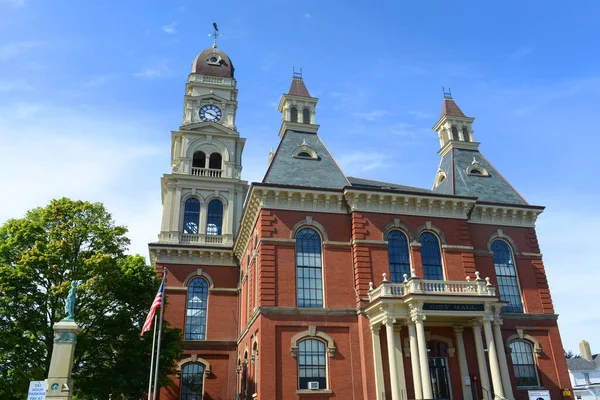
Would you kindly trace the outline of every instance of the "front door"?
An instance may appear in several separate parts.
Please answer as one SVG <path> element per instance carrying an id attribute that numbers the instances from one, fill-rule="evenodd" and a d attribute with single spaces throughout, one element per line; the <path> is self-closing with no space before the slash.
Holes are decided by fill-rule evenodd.
<path id="1" fill-rule="evenodd" d="M 429 366 L 431 383 L 433 395 L 433 399 L 442 399 L 444 400 L 451 399 L 451 394 L 447 364 L 446 343 L 433 340 L 427 342 L 429 361 Z"/>

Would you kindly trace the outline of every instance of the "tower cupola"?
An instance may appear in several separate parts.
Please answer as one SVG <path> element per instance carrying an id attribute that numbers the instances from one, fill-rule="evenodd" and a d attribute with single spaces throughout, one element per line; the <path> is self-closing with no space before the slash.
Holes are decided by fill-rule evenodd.
<path id="1" fill-rule="evenodd" d="M 282 125 L 279 134 L 281 138 L 287 129 L 291 129 L 296 131 L 311 132 L 316 133 L 319 127 L 315 122 L 315 110 L 318 99 L 311 96 L 303 80 L 302 72 L 294 72 L 290 88 L 287 94 L 283 94 L 279 104 L 278 109 L 282 114 Z"/>
<path id="2" fill-rule="evenodd" d="M 441 147 L 440 154 L 446 153 L 451 148 L 457 148 L 470 149 L 474 150 L 478 149 L 479 143 L 474 141 L 472 126 L 474 119 L 465 115 L 456 103 L 453 98 L 450 91 L 444 91 L 444 96 L 441 115 L 439 120 L 433 128 L 437 132 Z"/>

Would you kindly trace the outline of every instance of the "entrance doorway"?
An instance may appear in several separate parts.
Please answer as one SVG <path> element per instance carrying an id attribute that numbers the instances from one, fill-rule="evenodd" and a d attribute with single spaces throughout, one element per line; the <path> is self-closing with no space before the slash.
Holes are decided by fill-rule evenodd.
<path id="1" fill-rule="evenodd" d="M 428 348 L 430 376 L 433 395 L 433 399 L 448 400 L 452 398 L 447 365 L 446 344 L 438 341 L 430 341 L 426 344 Z"/>

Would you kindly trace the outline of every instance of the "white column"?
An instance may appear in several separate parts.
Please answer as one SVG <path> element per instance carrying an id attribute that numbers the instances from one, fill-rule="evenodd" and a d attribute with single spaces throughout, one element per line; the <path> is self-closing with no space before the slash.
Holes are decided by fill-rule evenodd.
<path id="1" fill-rule="evenodd" d="M 376 390 L 376 400 L 385 400 L 385 390 L 384 385 L 383 366 L 382 359 L 380 338 L 379 334 L 380 330 L 380 325 L 371 325 L 374 359 L 375 384 Z"/>
<path id="2" fill-rule="evenodd" d="M 394 325 L 395 319 L 388 317 L 385 322 L 386 326 L 386 335 L 388 351 L 388 357 L 390 373 L 390 379 L 392 396 L 392 400 L 400 400 L 400 392 L 398 374 L 396 363 L 395 341 L 394 338 Z"/>
<path id="3" fill-rule="evenodd" d="M 502 320 L 498 316 L 494 321 L 493 325 L 496 348 L 498 354 L 498 358 L 502 380 L 504 391 L 505 397 L 508 399 L 513 399 L 514 395 L 512 389 L 512 384 L 510 378 L 506 355 L 501 329 Z"/>
<path id="4" fill-rule="evenodd" d="M 491 400 L 490 391 L 491 390 L 488 373 L 487 364 L 484 352 L 484 348 L 481 335 L 481 325 L 479 320 L 472 325 L 475 344 L 475 348 L 477 356 L 480 377 L 479 380 L 479 384 L 485 390 L 482 390 L 484 400 Z"/>
<path id="5" fill-rule="evenodd" d="M 471 386 L 466 385 L 466 381 L 469 377 L 468 366 L 466 357 L 466 353 L 464 345 L 463 334 L 463 326 L 454 326 L 453 329 L 455 333 L 456 337 L 458 357 L 460 371 L 461 377 L 461 384 L 463 392 L 463 400 L 472 400 L 472 395 Z"/>
<path id="6" fill-rule="evenodd" d="M 172 207 L 173 209 L 172 214 L 171 227 L 170 231 L 181 232 L 183 231 L 180 225 L 181 219 L 181 207 L 182 187 L 179 185 L 177 185 L 174 196 L 173 201 Z"/>
<path id="7" fill-rule="evenodd" d="M 502 382 L 496 349 L 495 343 L 490 320 L 486 318 L 483 322 L 485 337 L 488 350 L 488 356 L 493 387 L 494 390 L 494 394 L 501 397 L 505 397 Z"/>
<path id="8" fill-rule="evenodd" d="M 401 399 L 406 399 L 406 384 L 404 370 L 404 366 L 402 349 L 401 334 L 401 326 L 395 326 L 394 331 L 394 336 L 396 355 L 396 361 L 400 392 L 401 392 Z"/>
<path id="9" fill-rule="evenodd" d="M 433 399 L 433 395 L 431 383 L 429 365 L 424 326 L 424 322 L 425 316 L 418 312 L 413 318 L 417 334 L 417 340 L 419 351 L 419 357 L 421 376 L 423 395 L 423 399 Z"/>
<path id="10" fill-rule="evenodd" d="M 421 381 L 421 375 L 420 373 L 418 348 L 417 337 L 415 326 L 411 321 L 408 325 L 409 334 L 410 340 L 410 347 L 411 363 L 413 380 L 413 384 L 415 393 L 414 395 L 415 399 L 422 399 L 423 397 Z"/>

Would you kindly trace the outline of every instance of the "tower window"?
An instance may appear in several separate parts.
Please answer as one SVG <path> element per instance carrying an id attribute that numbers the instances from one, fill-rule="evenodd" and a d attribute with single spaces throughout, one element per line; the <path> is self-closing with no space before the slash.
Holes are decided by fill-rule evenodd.
<path id="1" fill-rule="evenodd" d="M 206 233 L 209 235 L 222 235 L 223 209 L 223 203 L 219 200 L 216 199 L 209 202 L 208 209 L 207 226 Z"/>
<path id="2" fill-rule="evenodd" d="M 326 354 L 325 343 L 316 339 L 306 339 L 298 343 L 298 365 L 299 389 L 308 389 L 309 382 L 318 382 L 318 389 L 327 389 L 326 360 Z"/>
<path id="3" fill-rule="evenodd" d="M 467 128 L 465 127 L 462 128 L 462 132 L 464 140 L 464 141 L 469 142 L 471 141 L 470 138 L 469 132 Z"/>
<path id="4" fill-rule="evenodd" d="M 298 122 L 298 111 L 296 107 L 292 107 L 290 110 L 290 121 L 293 122 Z"/>
<path id="5" fill-rule="evenodd" d="M 439 242 L 437 236 L 430 232 L 425 232 L 420 235 L 419 241 L 421 245 L 421 255 L 424 273 L 424 279 L 431 280 L 443 280 L 443 270 L 441 262 L 441 256 Z"/>
<path id="6" fill-rule="evenodd" d="M 188 295 L 186 311 L 185 338 L 187 340 L 205 340 L 206 336 L 206 319 L 208 292 L 209 284 L 204 278 L 198 277 L 190 281 L 188 288 Z"/>
<path id="7" fill-rule="evenodd" d="M 194 153 L 193 158 L 192 167 L 195 168 L 205 168 L 206 166 L 206 155 L 203 151 L 198 151 Z"/>
<path id="8" fill-rule="evenodd" d="M 493 259 L 500 296 L 500 300 L 510 302 L 503 310 L 507 312 L 514 312 L 523 313 L 523 308 L 519 286 L 512 252 L 508 244 L 502 240 L 494 240 L 491 245 L 491 249 L 493 253 Z"/>
<path id="9" fill-rule="evenodd" d="M 296 277 L 297 283 L 296 287 L 297 293 L 297 303 L 298 307 L 323 307 L 322 270 L 321 245 L 321 240 L 320 236 L 314 229 L 308 228 L 303 228 L 296 234 Z"/>
<path id="10" fill-rule="evenodd" d="M 405 274 L 410 275 L 410 260 L 407 236 L 402 232 L 398 230 L 389 231 L 388 238 L 388 249 L 389 261 L 392 283 L 399 283 L 403 282 L 403 275 Z"/>
<path id="11" fill-rule="evenodd" d="M 182 370 L 181 379 L 181 400 L 200 400 L 203 396 L 203 384 L 205 368 L 204 365 L 197 363 L 192 363 L 184 366 Z"/>
<path id="12" fill-rule="evenodd" d="M 194 198 L 190 198 L 185 202 L 184 215 L 183 229 L 183 233 L 188 234 L 198 234 L 199 221 L 200 209 L 200 204 L 199 200 Z"/>
<path id="13" fill-rule="evenodd" d="M 306 108 L 304 109 L 303 110 L 303 123 L 308 124 L 310 124 L 310 110 Z"/>
<path id="14" fill-rule="evenodd" d="M 212 169 L 222 169 L 222 158 L 221 154 L 217 153 L 213 153 L 210 155 L 209 162 L 209 168 Z"/>
<path id="15" fill-rule="evenodd" d="M 460 141 L 459 136 L 458 130 L 457 128 L 453 126 L 451 129 L 452 136 L 452 140 L 458 141 L 459 139 Z"/>

